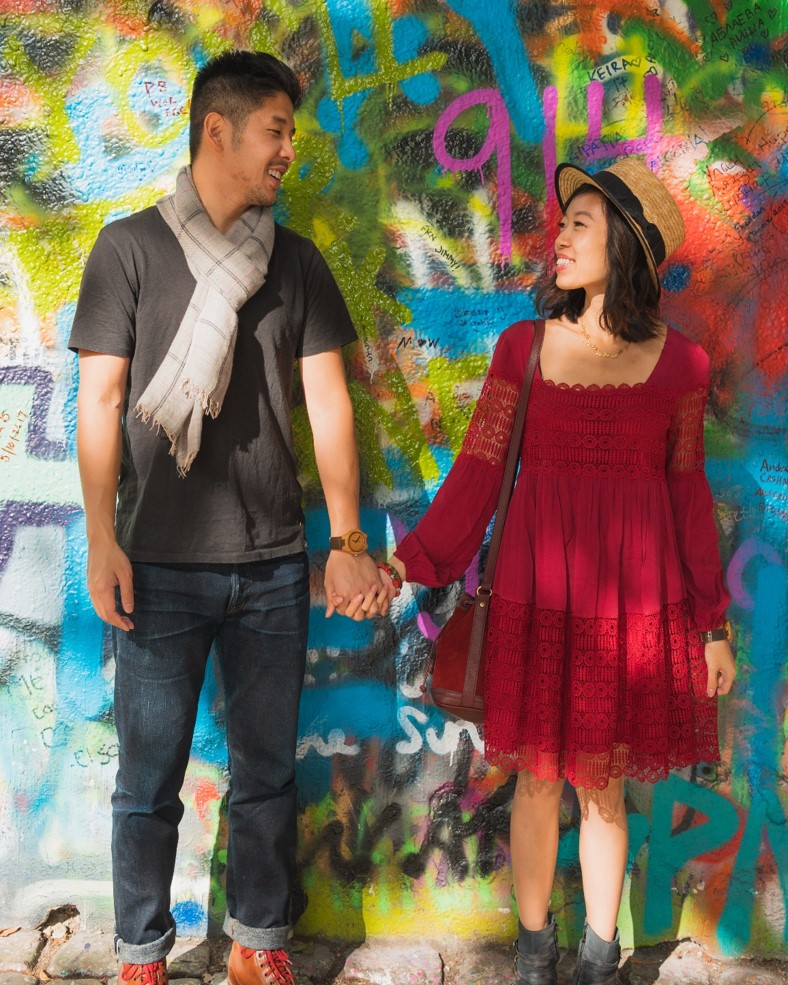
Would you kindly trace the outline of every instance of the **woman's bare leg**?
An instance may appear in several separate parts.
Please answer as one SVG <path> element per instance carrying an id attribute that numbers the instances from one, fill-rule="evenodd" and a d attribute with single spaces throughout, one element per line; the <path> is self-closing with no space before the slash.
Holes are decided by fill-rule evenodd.
<path id="1" fill-rule="evenodd" d="M 526 770 L 518 775 L 512 811 L 510 844 L 515 891 L 521 925 L 527 930 L 538 931 L 545 928 L 557 857 L 559 826 L 559 809 L 564 780 L 552 781 L 539 780 Z"/>
<path id="2" fill-rule="evenodd" d="M 588 924 L 601 939 L 611 942 L 615 935 L 628 854 L 628 830 L 624 799 L 624 778 L 610 779 L 606 790 L 577 790 L 582 810 L 579 847 L 581 869 Z"/>

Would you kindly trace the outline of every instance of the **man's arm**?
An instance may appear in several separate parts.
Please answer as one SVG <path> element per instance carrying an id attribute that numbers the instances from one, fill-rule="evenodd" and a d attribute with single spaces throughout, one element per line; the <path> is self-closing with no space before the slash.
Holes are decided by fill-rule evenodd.
<path id="1" fill-rule="evenodd" d="M 77 406 L 77 448 L 85 511 L 88 546 L 88 589 L 94 608 L 101 619 L 125 631 L 134 628 L 131 620 L 116 611 L 115 588 L 120 587 L 121 603 L 125 612 L 131 613 L 134 607 L 131 563 L 117 544 L 114 525 L 121 452 L 121 421 L 130 359 L 80 349 L 79 358 L 80 375 Z"/>
<path id="2" fill-rule="evenodd" d="M 334 349 L 299 360 L 308 414 L 313 434 L 316 460 L 329 515 L 331 536 L 339 536 L 359 526 L 359 467 L 352 408 L 340 349 Z M 325 586 L 327 601 L 326 617 L 332 615 L 335 610 L 358 621 L 379 614 L 385 614 L 394 591 L 390 578 L 378 569 L 368 553 L 357 557 L 334 549 L 329 554 L 325 576 Z"/>

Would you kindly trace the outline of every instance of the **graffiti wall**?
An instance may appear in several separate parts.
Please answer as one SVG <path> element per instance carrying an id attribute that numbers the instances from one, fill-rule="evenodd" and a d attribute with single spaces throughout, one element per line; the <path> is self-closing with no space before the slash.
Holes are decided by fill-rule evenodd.
<path id="1" fill-rule="evenodd" d="M 595 169 L 631 153 L 641 155 L 675 192 L 687 225 L 687 242 L 664 270 L 664 317 L 706 347 L 713 361 L 713 389 L 707 420 L 708 464 L 738 639 L 739 678 L 719 717 L 724 763 L 676 773 L 665 784 L 629 786 L 631 857 L 620 927 L 627 946 L 692 935 L 716 953 L 775 954 L 785 948 L 788 869 L 786 710 L 788 455 L 786 448 L 788 263 L 786 5 L 775 0 L 154 0 L 4 0 L 0 10 L 0 926 L 38 923 L 52 905 L 75 903 L 88 927 L 110 929 L 109 806 L 117 755 L 112 702 L 113 665 L 105 634 L 86 597 L 84 527 L 75 454 L 76 359 L 65 349 L 85 258 L 102 224 L 152 203 L 169 189 L 187 154 L 188 95 L 196 68 L 233 45 L 269 50 L 292 64 L 307 88 L 297 124 L 298 165 L 286 175 L 279 219 L 317 242 L 340 284 L 361 338 L 348 363 L 363 461 L 363 521 L 376 551 L 389 550 L 422 514 L 459 449 L 497 335 L 508 323 L 533 314 L 532 285 L 554 237 L 557 207 L 550 179 L 557 160 Z M 313 555 L 315 595 L 299 747 L 301 892 L 293 904 L 303 932 L 347 941 L 379 933 L 406 939 L 425 934 L 507 939 L 515 927 L 506 835 L 513 780 L 485 764 L 476 727 L 449 721 L 424 701 L 419 685 L 430 641 L 461 590 L 407 588 L 387 619 L 363 625 L 322 618 L 318 551 Z M 223 913 L 225 751 L 221 690 L 212 670 L 205 687 L 184 798 L 187 807 L 173 892 L 174 910 L 183 934 L 216 929 Z M 559 871 L 554 901 L 564 943 L 579 934 L 578 809 L 569 790 L 562 807 Z M 311 544 L 325 544 L 327 531 L 304 410 L 295 420 Z M 479 579 L 475 561 L 464 583 Z"/>

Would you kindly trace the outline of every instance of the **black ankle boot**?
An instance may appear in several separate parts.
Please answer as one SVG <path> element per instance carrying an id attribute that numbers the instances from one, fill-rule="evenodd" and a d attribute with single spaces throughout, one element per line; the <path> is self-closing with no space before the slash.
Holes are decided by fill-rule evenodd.
<path id="1" fill-rule="evenodd" d="M 620 942 L 618 929 L 612 942 L 601 939 L 586 922 L 578 951 L 578 956 L 573 985 L 619 985 L 620 981 L 618 970 L 620 958 Z"/>
<path id="2" fill-rule="evenodd" d="M 555 917 L 550 912 L 547 927 L 540 931 L 528 931 L 519 924 L 519 937 L 515 945 L 515 985 L 557 985 L 556 967 L 558 962 L 558 953 Z"/>

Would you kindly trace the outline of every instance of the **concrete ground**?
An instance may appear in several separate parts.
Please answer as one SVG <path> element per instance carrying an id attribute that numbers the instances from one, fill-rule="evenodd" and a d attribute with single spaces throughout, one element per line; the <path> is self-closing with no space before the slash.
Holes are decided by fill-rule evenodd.
<path id="1" fill-rule="evenodd" d="M 325 944 L 294 940 L 290 949 L 300 985 L 510 985 L 513 981 L 513 959 L 510 947 L 488 945 L 474 951 L 470 944 L 425 942 L 410 944 L 372 940 L 356 946 L 330 947 Z M 117 985 L 118 968 L 111 934 L 94 934 L 55 925 L 41 931 L 10 928 L 0 931 L 0 985 L 36 985 L 54 980 L 69 980 L 71 985 Z M 637 950 L 624 955 L 621 966 L 624 985 L 788 985 L 788 960 L 715 960 L 691 939 Z M 226 979 L 225 964 L 230 945 L 227 939 L 180 938 L 169 958 L 170 977 L 180 985 L 223 985 Z M 575 955 L 562 952 L 559 968 L 559 985 L 570 985 Z"/>

